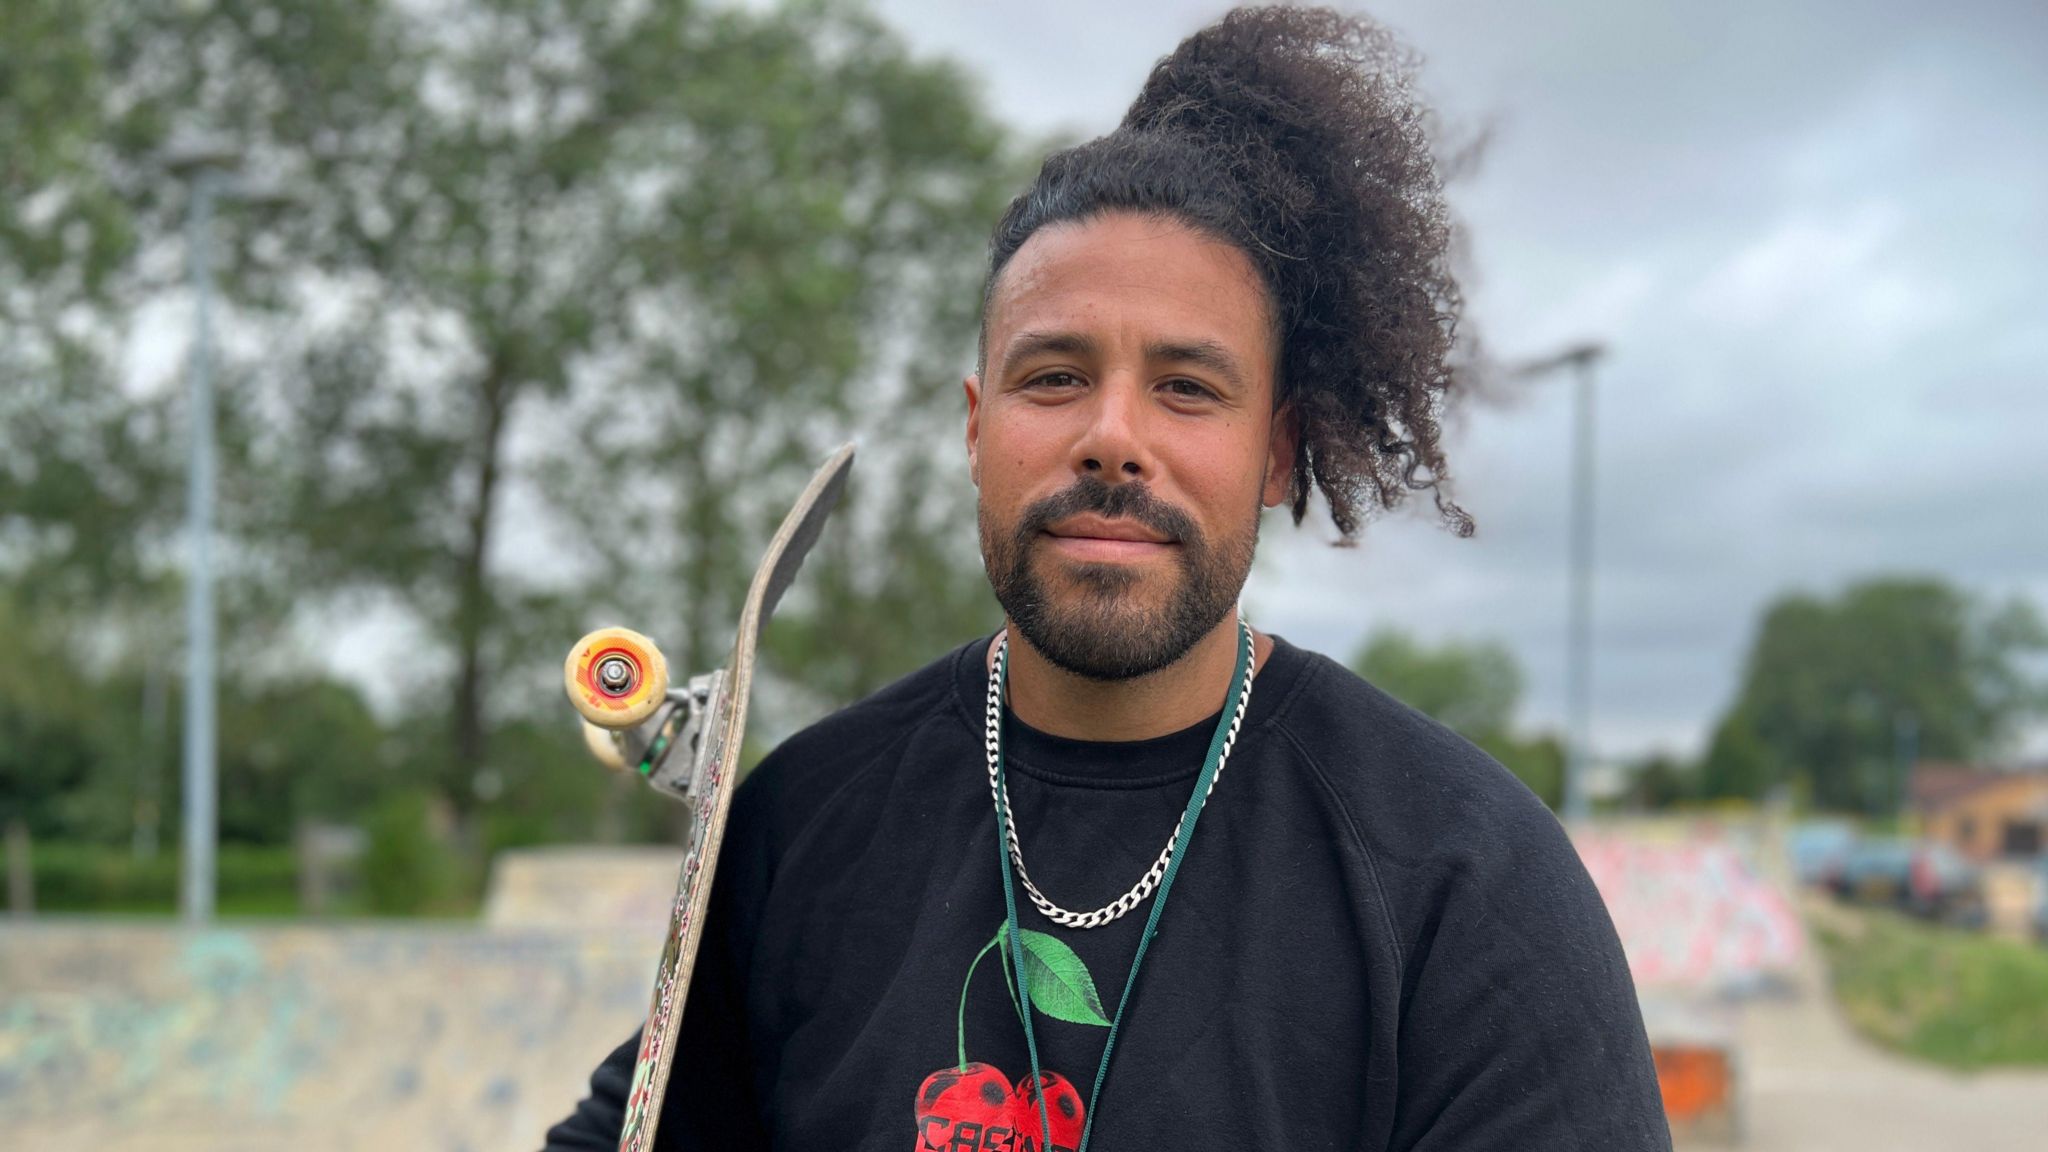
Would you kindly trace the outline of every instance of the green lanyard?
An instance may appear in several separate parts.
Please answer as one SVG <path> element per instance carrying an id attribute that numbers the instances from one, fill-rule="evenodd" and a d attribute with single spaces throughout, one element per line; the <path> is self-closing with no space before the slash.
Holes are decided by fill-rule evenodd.
<path id="1" fill-rule="evenodd" d="M 1179 824 L 1176 849 L 1163 873 L 1107 1038 L 1085 1114 L 1083 1132 L 1077 1152 L 1086 1152 L 1096 1115 L 1096 1107 L 1108 1071 L 1115 1043 L 1148 947 L 1155 934 L 1173 880 L 1189 848 L 1196 823 L 1219 765 L 1240 695 L 1246 688 L 1253 651 L 1250 630 L 1240 626 L 1242 639 L 1228 696 L 1204 763 Z M 1044 1149 L 1051 1150 L 1049 1115 L 1042 1090 L 1041 1070 L 1031 1015 L 1032 1009 L 1010 862 L 1007 855 L 1010 817 L 1005 801 L 997 804 L 998 835 L 996 843 L 1001 867 L 1006 908 L 1006 927 L 1030 1060 L 1033 1087 L 1038 1093 Z M 998 746 L 996 763 L 999 783 L 1004 781 L 1000 723 L 994 736 Z M 1000 691 L 1007 692 L 1007 659 L 998 670 Z M 1006 784 L 998 796 L 1007 796 Z"/>

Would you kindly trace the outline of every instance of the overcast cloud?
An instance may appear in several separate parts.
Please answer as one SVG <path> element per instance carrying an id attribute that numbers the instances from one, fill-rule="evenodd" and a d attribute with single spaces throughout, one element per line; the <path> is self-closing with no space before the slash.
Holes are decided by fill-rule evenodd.
<path id="1" fill-rule="evenodd" d="M 2047 607 L 2048 387 L 2047 225 L 2048 7 L 2033 3 L 1767 2 L 1656 5 L 1624 0 L 1411 0 L 1368 8 L 1425 53 L 1424 86 L 1455 125 L 1497 129 L 1482 169 L 1454 193 L 1475 247 L 1470 315 L 1494 352 L 1512 360 L 1592 337 L 1612 348 L 1600 375 L 1595 740 L 1603 755 L 1695 748 L 1730 695 L 1759 607 L 1782 589 L 1832 590 L 1851 577 L 1880 572 L 1933 572 L 1990 597 L 2025 593 Z M 1509 407 L 1467 412 L 1452 443 L 1460 499 L 1480 520 L 1479 537 L 1456 541 L 1419 510 L 1371 526 L 1359 550 L 1329 550 L 1327 523 L 1298 532 L 1274 519 L 1248 601 L 1263 626 L 1340 657 L 1377 626 L 1396 625 L 1428 638 L 1495 638 L 1512 646 L 1530 677 L 1525 723 L 1558 725 L 1562 710 L 1568 390 L 1558 379 Z M 884 0 L 880 9 L 921 48 L 966 60 L 1001 115 L 1024 128 L 1097 134 L 1113 126 L 1153 60 L 1224 7 L 1216 4 L 971 4 Z"/>

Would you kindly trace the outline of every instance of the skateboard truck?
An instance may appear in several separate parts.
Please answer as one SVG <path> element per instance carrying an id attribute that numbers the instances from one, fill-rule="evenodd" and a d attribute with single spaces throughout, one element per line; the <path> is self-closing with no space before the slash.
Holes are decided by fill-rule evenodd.
<path id="1" fill-rule="evenodd" d="M 692 676 L 683 687 L 670 687 L 666 660 L 649 638 L 625 628 L 603 628 L 588 634 L 573 647 L 564 669 L 565 688 L 583 719 L 586 746 L 596 759 L 615 771 L 635 771 L 657 790 L 678 800 L 701 791 L 704 757 L 699 755 L 708 723 L 709 705 L 726 673 L 722 670 Z"/>

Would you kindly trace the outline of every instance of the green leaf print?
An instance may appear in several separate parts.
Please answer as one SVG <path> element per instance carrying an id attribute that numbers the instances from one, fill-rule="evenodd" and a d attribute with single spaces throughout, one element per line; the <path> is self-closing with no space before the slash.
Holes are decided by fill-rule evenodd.
<path id="1" fill-rule="evenodd" d="M 1023 966 L 1032 1005 L 1050 1017 L 1067 1022 L 1104 1027 L 1110 1026 L 1091 975 L 1082 959 L 1065 943 L 1045 933 L 1024 929 L 1020 931 L 1025 956 Z M 1008 940 L 999 933 L 1004 954 L 1008 955 Z"/>

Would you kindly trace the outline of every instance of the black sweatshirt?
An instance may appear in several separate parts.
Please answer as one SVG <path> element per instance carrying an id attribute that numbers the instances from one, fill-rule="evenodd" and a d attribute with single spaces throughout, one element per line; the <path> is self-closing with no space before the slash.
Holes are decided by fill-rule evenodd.
<path id="1" fill-rule="evenodd" d="M 1560 824 L 1520 782 L 1473 746 L 1328 660 L 1278 640 L 1255 685 L 1244 727 L 1189 845 L 1120 1031 L 1089 1144 L 1099 1152 L 1159 1149 L 1641 1150 L 1671 1147 L 1643 1025 L 1617 936 Z M 1007 948 L 986 950 L 1004 921 L 998 842 L 983 745 L 985 638 L 787 740 L 737 792 L 659 1134 L 661 1149 L 1044 1151 L 1025 1038 L 1006 977 Z M 1089 911 L 1125 893 L 1156 859 L 1190 795 L 1216 719 L 1149 741 L 1091 744 L 1037 732 L 1007 716 L 1004 740 L 1012 804 L 1030 877 L 1060 906 Z M 1150 902 L 1103 928 L 1070 931 L 1043 917 L 1017 892 L 1053 1146 L 1072 1148 Z M 589 1098 L 547 1135 L 550 1150 L 615 1147 L 637 1037 L 596 1069 Z"/>

